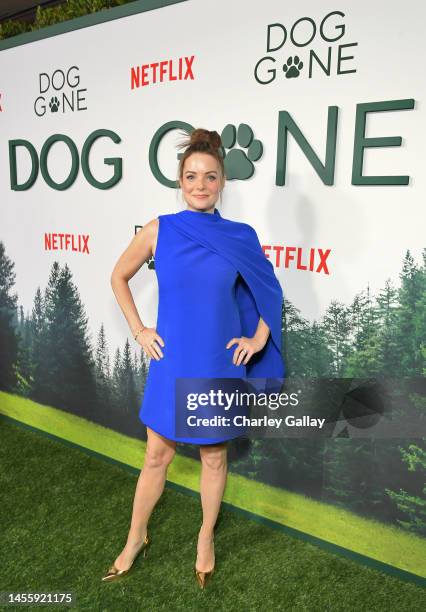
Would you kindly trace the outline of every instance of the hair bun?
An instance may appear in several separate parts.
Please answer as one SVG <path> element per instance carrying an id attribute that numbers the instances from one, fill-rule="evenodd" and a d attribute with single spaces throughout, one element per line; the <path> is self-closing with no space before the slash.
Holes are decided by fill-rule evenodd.
<path id="1" fill-rule="evenodd" d="M 217 131 L 210 131 L 206 129 L 201 128 L 197 128 L 192 131 L 190 138 L 189 144 L 190 146 L 198 144 L 205 143 L 211 147 L 218 150 L 221 146 L 221 139 Z"/>

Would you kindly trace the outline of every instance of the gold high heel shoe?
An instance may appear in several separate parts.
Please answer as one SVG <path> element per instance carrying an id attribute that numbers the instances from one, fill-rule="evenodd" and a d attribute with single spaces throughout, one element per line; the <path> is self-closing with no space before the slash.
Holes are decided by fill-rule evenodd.
<path id="1" fill-rule="evenodd" d="M 215 568 L 213 566 L 213 569 L 207 572 L 203 572 L 198 570 L 194 567 L 196 579 L 201 589 L 203 589 L 207 586 L 208 580 L 212 577 Z"/>
<path id="2" fill-rule="evenodd" d="M 196 566 L 196 562 L 194 566 L 195 576 L 199 585 L 201 589 L 204 589 L 207 585 L 213 574 L 215 569 L 215 566 L 210 570 L 206 572 L 198 570 L 197 570 Z"/>
<path id="3" fill-rule="evenodd" d="M 133 565 L 136 559 L 142 551 L 144 558 L 145 558 L 147 554 L 147 548 L 151 541 L 147 533 L 143 543 L 141 547 L 135 556 L 130 567 L 125 570 L 121 570 L 117 568 L 114 564 L 110 567 L 106 575 L 102 577 L 102 581 L 111 581 L 115 580 L 124 576 L 129 572 Z"/>

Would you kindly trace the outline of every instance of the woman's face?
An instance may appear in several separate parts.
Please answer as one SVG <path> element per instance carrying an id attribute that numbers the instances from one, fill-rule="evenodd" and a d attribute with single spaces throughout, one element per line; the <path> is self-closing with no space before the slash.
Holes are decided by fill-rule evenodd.
<path id="1" fill-rule="evenodd" d="M 184 164 L 183 177 L 180 183 L 184 198 L 187 203 L 189 208 L 200 211 L 212 211 L 219 196 L 220 189 L 223 189 L 224 180 L 221 181 L 219 164 L 213 156 L 207 153 L 199 152 L 191 154 L 186 160 Z"/>

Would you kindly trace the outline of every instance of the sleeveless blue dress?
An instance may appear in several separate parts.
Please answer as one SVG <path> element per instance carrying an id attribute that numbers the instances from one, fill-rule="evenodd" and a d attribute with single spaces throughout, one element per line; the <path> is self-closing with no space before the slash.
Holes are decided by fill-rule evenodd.
<path id="1" fill-rule="evenodd" d="M 282 291 L 271 265 L 264 254 L 253 228 L 247 224 L 224 219 L 216 208 L 213 214 L 187 209 L 177 213 L 160 215 L 155 258 L 155 269 L 158 283 L 159 295 L 156 330 L 166 344 L 161 349 L 164 356 L 158 360 L 151 358 L 139 416 L 140 420 L 154 431 L 171 440 L 194 444 L 213 444 L 236 438 L 236 433 L 221 438 L 177 437 L 175 433 L 175 378 L 183 377 L 236 378 L 250 376 L 284 376 L 284 366 L 280 347 Z M 232 360 L 237 344 L 227 349 L 226 345 L 232 337 L 254 336 L 260 314 L 272 330 L 264 349 L 253 356 L 247 365 L 234 365 Z"/>

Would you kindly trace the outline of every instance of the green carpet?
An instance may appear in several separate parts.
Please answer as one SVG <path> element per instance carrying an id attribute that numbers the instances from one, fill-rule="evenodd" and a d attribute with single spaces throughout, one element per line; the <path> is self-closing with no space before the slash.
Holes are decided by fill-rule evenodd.
<path id="1" fill-rule="evenodd" d="M 295 536 L 310 543 L 320 545 L 327 551 L 340 553 L 346 557 L 401 578 L 408 572 L 408 579 L 417 583 L 426 584 L 426 567 L 425 538 L 391 524 L 361 516 L 334 504 L 311 498 L 305 495 L 267 484 L 234 472 L 231 462 L 224 497 L 224 505 L 238 509 L 247 516 L 260 520 L 269 526 L 277 526 L 288 535 Z M 19 421 L 22 425 L 60 439 L 101 457 L 134 469 L 138 472 L 143 464 L 146 443 L 137 437 L 128 436 L 71 413 L 16 395 L 0 391 L 0 419 Z M 200 462 L 178 452 L 168 470 L 168 481 L 179 491 L 196 495 L 199 487 Z"/>
<path id="2" fill-rule="evenodd" d="M 201 514 L 199 500 L 167 487 L 152 516 L 149 526 L 152 543 L 147 558 L 139 557 L 129 575 L 117 583 L 102 583 L 101 577 L 123 547 L 126 539 L 137 476 L 122 468 L 2 419 L 0 427 L 2 561 L 0 572 L 0 591 L 75 592 L 77 604 L 75 609 L 97 611 L 224 610 L 247 611 L 251 610 L 380 611 L 387 609 L 410 612 L 426 609 L 426 590 L 323 550 L 222 507 L 215 534 L 216 571 L 205 592 L 200 590 L 192 573 Z M 62 609 L 66 606 L 38 606 L 37 609 Z"/>

